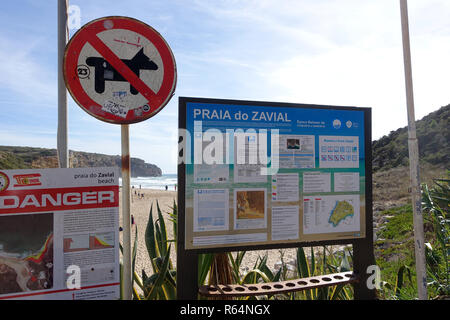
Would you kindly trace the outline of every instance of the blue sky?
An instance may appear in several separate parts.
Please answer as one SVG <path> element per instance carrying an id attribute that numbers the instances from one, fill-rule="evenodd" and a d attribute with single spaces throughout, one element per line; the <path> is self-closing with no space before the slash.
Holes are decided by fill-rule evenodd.
<path id="1" fill-rule="evenodd" d="M 175 95 L 166 107 L 152 119 L 130 126 L 130 152 L 132 157 L 138 157 L 161 167 L 164 173 L 176 173 L 178 97 L 185 96 L 371 107 L 373 114 L 373 138 L 377 139 L 393 130 L 407 125 L 404 83 L 399 1 L 395 0 L 227 0 L 130 0 L 126 1 L 98 0 L 73 0 L 69 2 L 81 9 L 81 25 L 100 17 L 112 15 L 128 16 L 139 19 L 155 28 L 167 41 L 175 56 L 178 72 L 178 80 Z M 19 0 L 2 3 L 0 14 L 0 104 L 2 112 L 0 119 L 0 145 L 13 145 L 56 148 L 57 110 L 57 0 Z M 418 119 L 450 102 L 448 79 L 450 70 L 450 0 L 408 0 L 416 114 Z M 110 154 L 120 154 L 120 126 L 104 123 L 85 113 L 68 95 L 69 149 Z"/>

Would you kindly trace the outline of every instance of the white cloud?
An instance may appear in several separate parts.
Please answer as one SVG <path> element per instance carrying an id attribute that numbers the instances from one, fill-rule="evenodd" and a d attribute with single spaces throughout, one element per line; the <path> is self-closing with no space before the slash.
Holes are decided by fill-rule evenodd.
<path id="1" fill-rule="evenodd" d="M 230 25 L 248 25 L 244 30 L 255 36 L 254 41 L 248 43 L 248 47 L 259 48 L 257 42 L 273 43 L 273 47 L 267 47 L 263 54 L 253 54 L 251 60 L 243 61 L 254 68 L 247 75 L 238 79 L 237 87 L 252 83 L 252 91 L 248 94 L 251 98 L 302 103 L 373 107 L 373 138 L 377 138 L 407 124 L 399 2 L 387 1 L 338 1 L 266 1 L 222 2 L 218 5 L 213 5 L 209 2 L 197 1 L 198 7 L 219 20 L 226 19 Z M 450 4 L 442 1 L 425 2 L 409 1 L 416 113 L 416 120 L 450 102 L 446 81 L 450 68 L 448 60 L 450 53 L 450 24 L 445 13 L 449 11 Z M 227 47 L 222 51 L 234 60 L 242 59 L 241 51 Z M 239 42 L 241 35 L 237 35 L 226 43 Z"/>
<path id="2" fill-rule="evenodd" d="M 372 50 L 349 48 L 338 48 L 313 56 L 297 56 L 273 66 L 267 67 L 269 71 L 261 76 L 269 80 L 269 86 L 274 87 L 274 91 L 278 92 L 276 99 L 286 101 L 303 103 L 350 106 L 369 107 L 373 108 L 373 134 L 376 139 L 391 130 L 406 124 L 406 116 L 403 118 L 404 110 L 403 78 L 402 61 L 398 51 L 394 49 L 386 49 Z M 386 118 L 387 111 L 391 116 Z"/>

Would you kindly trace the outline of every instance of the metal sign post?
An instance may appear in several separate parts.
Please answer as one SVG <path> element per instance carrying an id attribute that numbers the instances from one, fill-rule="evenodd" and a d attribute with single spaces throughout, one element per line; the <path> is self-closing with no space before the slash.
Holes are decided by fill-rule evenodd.
<path id="1" fill-rule="evenodd" d="M 151 27 L 138 20 L 127 17 L 112 16 L 94 20 L 85 25 L 75 34 L 67 45 L 64 60 L 64 75 L 67 87 L 73 98 L 83 110 L 98 119 L 107 122 L 121 125 L 122 175 L 123 250 L 123 298 L 127 300 L 132 299 L 131 230 L 130 207 L 131 198 L 130 179 L 129 124 L 143 121 L 157 114 L 168 102 L 174 94 L 176 83 L 176 64 L 171 49 L 159 33 Z"/>
<path id="2" fill-rule="evenodd" d="M 59 167 L 62 168 L 69 168 L 68 153 L 67 121 L 67 95 L 63 72 L 63 66 L 64 52 L 68 37 L 67 14 L 68 0 L 58 0 L 58 116 L 57 139 L 57 148 Z"/>
<path id="3" fill-rule="evenodd" d="M 418 296 L 420 300 L 427 300 L 427 290 L 426 267 L 425 255 L 424 238 L 423 219 L 421 205 L 421 194 L 419 172 L 419 160 L 418 141 L 416 135 L 413 89 L 409 34 L 407 0 L 400 0 L 401 13 L 402 33 L 405 80 L 408 120 L 408 141 L 410 174 L 412 203 L 414 220 L 414 236 L 416 269 L 418 292 Z"/>
<path id="4" fill-rule="evenodd" d="M 122 172 L 122 200 L 123 246 L 123 300 L 132 300 L 132 274 L 131 241 L 131 227 L 130 204 L 131 193 L 130 186 L 130 179 L 131 175 L 130 170 L 129 132 L 129 125 L 125 124 L 121 124 L 121 148 L 122 156 L 121 154 Z"/>

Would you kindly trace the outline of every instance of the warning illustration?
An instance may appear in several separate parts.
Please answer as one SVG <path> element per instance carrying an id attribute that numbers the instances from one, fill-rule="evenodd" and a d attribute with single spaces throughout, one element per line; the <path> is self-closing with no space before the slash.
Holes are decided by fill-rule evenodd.
<path id="1" fill-rule="evenodd" d="M 87 65 L 95 67 L 95 92 L 102 94 L 105 90 L 105 81 L 123 81 L 128 82 L 128 80 L 126 79 L 103 58 L 99 57 L 90 57 L 86 59 Z M 142 48 L 131 60 L 125 59 L 120 60 L 127 65 L 130 69 L 136 76 L 140 77 L 140 70 L 157 70 L 158 66 L 152 61 L 144 53 Z M 138 94 L 138 92 L 130 83 L 130 92 L 134 95 Z"/>

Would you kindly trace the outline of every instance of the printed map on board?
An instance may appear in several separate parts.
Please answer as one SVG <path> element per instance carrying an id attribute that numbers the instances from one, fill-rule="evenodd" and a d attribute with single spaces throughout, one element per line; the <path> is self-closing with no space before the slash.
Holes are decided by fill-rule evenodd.
<path id="1" fill-rule="evenodd" d="M 325 195 L 303 196 L 303 229 L 305 234 L 335 233 L 336 232 L 355 232 L 360 230 L 360 195 L 356 194 L 350 194 L 346 195 Z"/>
<path id="2" fill-rule="evenodd" d="M 354 207 L 348 202 L 344 200 L 345 201 L 336 201 L 336 205 L 331 212 L 330 217 L 328 221 L 333 227 L 337 227 L 340 222 L 346 218 L 354 215 Z"/>

